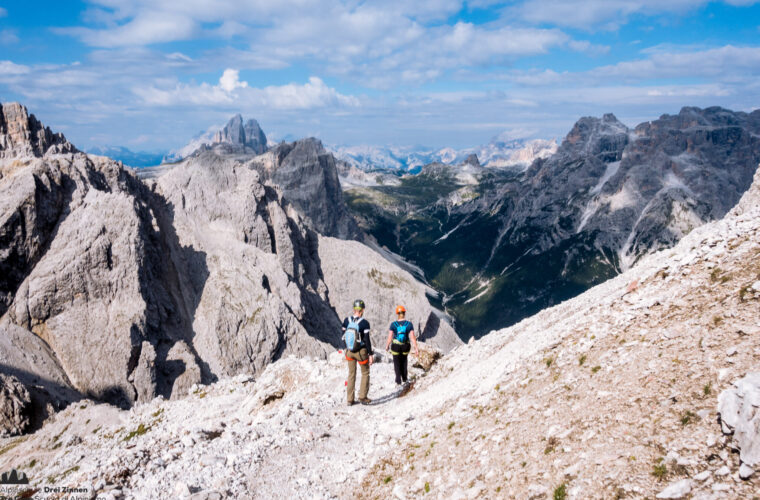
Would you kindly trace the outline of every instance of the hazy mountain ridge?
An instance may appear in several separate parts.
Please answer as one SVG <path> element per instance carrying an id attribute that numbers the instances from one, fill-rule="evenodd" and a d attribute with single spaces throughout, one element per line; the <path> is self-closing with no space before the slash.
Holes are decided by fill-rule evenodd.
<path id="1" fill-rule="evenodd" d="M 363 146 L 329 146 L 337 158 L 364 171 L 383 170 L 393 170 L 403 172 L 415 172 L 425 165 L 436 162 L 447 164 L 456 164 L 463 163 L 469 155 L 475 154 L 484 166 L 498 168 L 525 168 L 538 158 L 545 158 L 554 153 L 557 147 L 556 141 L 539 139 L 527 141 L 522 139 L 504 140 L 496 136 L 490 143 L 477 147 L 458 150 L 451 148 L 433 149 L 421 147 Z"/>
<path id="2" fill-rule="evenodd" d="M 120 162 L 131 167 L 146 167 L 159 165 L 163 162 L 166 155 L 162 152 L 150 151 L 133 151 L 127 148 L 119 146 L 107 146 L 101 147 L 97 146 L 87 149 L 85 152 L 92 155 L 104 156 Z"/>

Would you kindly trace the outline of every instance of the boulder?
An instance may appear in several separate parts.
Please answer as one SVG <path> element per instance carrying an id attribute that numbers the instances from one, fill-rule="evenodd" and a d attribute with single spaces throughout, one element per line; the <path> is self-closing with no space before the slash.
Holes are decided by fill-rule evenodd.
<path id="1" fill-rule="evenodd" d="M 0 436 L 11 436 L 23 434 L 27 429 L 30 423 L 30 416 L 32 405 L 30 394 L 17 378 L 9 375 L 0 374 Z"/>
<path id="2" fill-rule="evenodd" d="M 419 357 L 415 358 L 414 365 L 422 369 L 426 372 L 442 357 L 441 351 L 423 343 L 419 343 Z"/>
<path id="3" fill-rule="evenodd" d="M 146 402 L 152 400 L 156 393 L 157 382 L 156 367 L 156 352 L 154 346 L 147 341 L 143 341 L 137 366 L 133 373 L 133 378 L 132 382 L 136 392 L 136 400 L 139 402 Z"/>
<path id="4" fill-rule="evenodd" d="M 661 499 L 678 499 L 683 498 L 691 492 L 692 486 L 692 481 L 689 479 L 683 479 L 667 486 L 666 488 L 656 495 L 656 498 Z"/>
<path id="5" fill-rule="evenodd" d="M 733 387 L 722 391 L 718 398 L 718 411 L 722 430 L 724 434 L 732 435 L 732 442 L 734 447 L 739 449 L 741 462 L 749 468 L 754 468 L 760 464 L 760 372 L 753 372 L 734 382 Z"/>

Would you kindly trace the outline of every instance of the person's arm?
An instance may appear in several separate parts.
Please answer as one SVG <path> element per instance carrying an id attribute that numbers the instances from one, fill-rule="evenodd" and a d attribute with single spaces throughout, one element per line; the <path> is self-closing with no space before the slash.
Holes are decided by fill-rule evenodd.
<path id="1" fill-rule="evenodd" d="M 393 334 L 394 333 L 392 329 L 389 328 L 388 333 L 388 335 L 385 350 L 388 351 L 392 342 Z"/>
<path id="2" fill-rule="evenodd" d="M 369 322 L 365 319 L 364 322 L 364 326 L 362 334 L 366 336 L 365 340 L 367 351 L 369 358 L 369 365 L 373 364 L 374 360 L 374 353 L 372 348 L 370 332 L 370 326 Z"/>
<path id="3" fill-rule="evenodd" d="M 419 356 L 419 351 L 416 336 L 414 330 L 412 330 L 414 329 L 410 330 L 410 336 L 412 340 L 414 348 L 415 354 L 418 358 Z"/>

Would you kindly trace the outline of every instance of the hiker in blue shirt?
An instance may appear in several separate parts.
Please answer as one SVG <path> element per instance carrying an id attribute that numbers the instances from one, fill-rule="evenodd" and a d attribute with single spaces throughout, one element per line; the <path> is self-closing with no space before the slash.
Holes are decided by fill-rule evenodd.
<path id="1" fill-rule="evenodd" d="M 407 358 L 411 348 L 410 339 L 414 345 L 415 355 L 419 358 L 419 352 L 417 342 L 412 323 L 405 319 L 406 309 L 400 305 L 396 307 L 397 320 L 392 323 L 389 328 L 389 333 L 386 345 L 386 350 L 390 350 L 393 356 L 395 376 L 396 385 L 407 384 Z"/>

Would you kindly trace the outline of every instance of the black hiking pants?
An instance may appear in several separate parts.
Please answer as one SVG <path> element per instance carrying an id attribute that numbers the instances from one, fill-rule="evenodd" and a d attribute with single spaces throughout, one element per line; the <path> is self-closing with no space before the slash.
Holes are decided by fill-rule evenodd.
<path id="1" fill-rule="evenodd" d="M 408 355 L 411 347 L 409 343 L 399 344 L 394 343 L 391 347 L 391 351 L 393 358 L 396 384 L 399 384 L 407 382 L 407 369 Z"/>
<path id="2" fill-rule="evenodd" d="M 393 358 L 395 374 L 395 380 L 396 384 L 400 384 L 403 382 L 407 382 L 407 367 L 408 355 L 402 354 L 394 354 Z"/>

